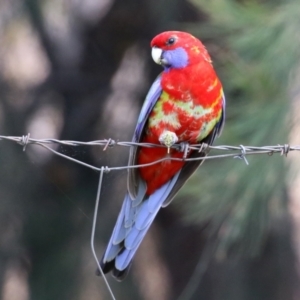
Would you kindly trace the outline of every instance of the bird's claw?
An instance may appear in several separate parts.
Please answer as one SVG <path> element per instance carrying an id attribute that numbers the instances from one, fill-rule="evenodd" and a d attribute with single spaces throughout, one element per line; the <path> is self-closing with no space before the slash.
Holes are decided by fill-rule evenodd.
<path id="1" fill-rule="evenodd" d="M 186 158 L 188 153 L 190 149 L 189 148 L 189 143 L 187 142 L 181 142 L 180 145 L 180 151 L 184 153 L 183 156 L 184 160 Z"/>

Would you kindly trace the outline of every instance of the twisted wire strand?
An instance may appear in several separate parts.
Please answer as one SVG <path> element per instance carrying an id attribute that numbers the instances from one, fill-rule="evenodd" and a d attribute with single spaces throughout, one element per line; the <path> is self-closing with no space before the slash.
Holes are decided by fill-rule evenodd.
<path id="1" fill-rule="evenodd" d="M 191 150 L 202 151 L 214 150 L 232 153 L 228 153 L 209 155 L 204 157 L 190 158 L 182 158 L 184 159 L 168 157 L 147 164 L 133 165 L 129 166 L 105 167 L 105 172 L 134 168 L 139 168 L 153 165 L 167 160 L 182 161 L 182 160 L 186 161 L 207 160 L 232 157 L 242 159 L 248 165 L 246 155 L 266 154 L 272 155 L 275 153 L 279 153 L 286 156 L 291 151 L 300 151 L 300 145 L 292 146 L 288 144 L 265 146 L 257 147 L 259 146 L 247 146 L 241 145 L 237 146 L 225 145 L 212 146 L 204 143 L 200 144 L 176 144 L 170 147 L 179 150 L 177 151 L 187 152 Z M 90 165 L 61 153 L 55 150 L 50 147 L 51 144 L 57 144 L 67 146 L 98 146 L 103 147 L 103 151 L 116 146 L 133 147 L 154 147 L 167 148 L 166 146 L 158 144 L 132 142 L 128 141 L 117 141 L 110 138 L 107 139 L 83 142 L 84 141 L 63 140 L 51 139 L 53 138 L 37 139 L 31 138 L 29 134 L 22 136 L 4 136 L 0 135 L 0 140 L 14 142 L 23 146 L 23 151 L 25 151 L 28 145 L 39 145 L 57 155 L 92 169 L 100 172 L 101 168 Z"/>

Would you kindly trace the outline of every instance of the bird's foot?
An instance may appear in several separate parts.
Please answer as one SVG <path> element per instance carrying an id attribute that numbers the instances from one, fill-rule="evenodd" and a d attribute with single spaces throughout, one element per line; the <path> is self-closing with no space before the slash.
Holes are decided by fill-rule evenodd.
<path id="1" fill-rule="evenodd" d="M 181 142 L 180 145 L 180 151 L 184 153 L 183 156 L 184 160 L 186 158 L 190 149 L 190 144 L 187 142 Z"/>
<path id="2" fill-rule="evenodd" d="M 177 135 L 173 132 L 169 131 L 165 131 L 160 135 L 159 140 L 159 142 L 167 147 L 167 151 L 169 155 L 170 152 L 170 148 L 178 141 L 178 139 Z"/>

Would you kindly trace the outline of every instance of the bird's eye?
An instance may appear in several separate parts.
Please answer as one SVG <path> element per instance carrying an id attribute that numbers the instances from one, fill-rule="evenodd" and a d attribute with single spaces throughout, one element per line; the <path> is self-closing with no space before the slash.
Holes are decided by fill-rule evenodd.
<path id="1" fill-rule="evenodd" d="M 171 45 L 175 43 L 175 41 L 176 41 L 174 37 L 172 37 L 167 40 L 167 45 Z"/>

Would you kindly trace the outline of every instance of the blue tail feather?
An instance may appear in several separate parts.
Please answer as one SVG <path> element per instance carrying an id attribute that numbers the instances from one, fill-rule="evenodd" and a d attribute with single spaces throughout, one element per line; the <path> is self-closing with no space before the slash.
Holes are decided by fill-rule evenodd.
<path id="1" fill-rule="evenodd" d="M 108 265 L 112 268 L 118 271 L 125 271 L 129 266 L 132 259 L 148 230 L 159 210 L 162 206 L 176 182 L 178 178 L 180 170 L 171 180 L 158 189 L 152 194 L 152 195 L 145 197 L 145 183 L 141 183 L 141 188 L 139 186 L 137 198 L 132 200 L 129 194 L 126 195 L 115 227 L 111 238 L 109 242 L 101 263 L 103 266 Z"/>

